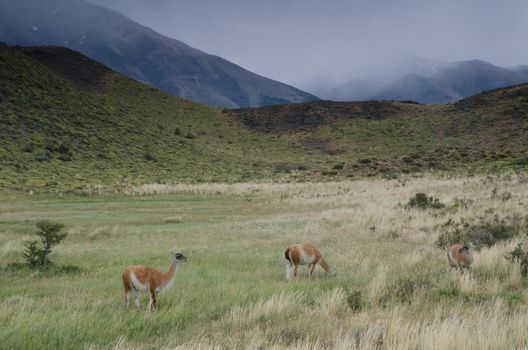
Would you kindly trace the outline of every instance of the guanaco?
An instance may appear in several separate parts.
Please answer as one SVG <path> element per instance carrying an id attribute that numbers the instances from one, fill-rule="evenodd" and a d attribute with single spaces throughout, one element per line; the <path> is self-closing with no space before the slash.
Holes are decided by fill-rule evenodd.
<path id="1" fill-rule="evenodd" d="M 168 272 L 162 274 L 161 272 L 149 267 L 139 266 L 128 266 L 123 272 L 122 277 L 125 294 L 125 302 L 127 307 L 129 307 L 130 292 L 133 288 L 135 295 L 135 303 L 138 309 L 140 309 L 139 296 L 140 292 L 150 293 L 150 301 L 148 307 L 150 311 L 155 311 L 156 307 L 156 299 L 157 293 L 161 293 L 170 287 L 174 281 L 178 268 L 179 264 L 187 261 L 187 258 L 179 252 L 171 252 L 173 258 L 170 266 Z"/>
<path id="2" fill-rule="evenodd" d="M 309 278 L 311 278 L 315 267 L 318 263 L 326 272 L 332 275 L 336 275 L 336 271 L 329 266 L 316 247 L 310 244 L 295 244 L 288 247 L 284 253 L 286 261 L 286 278 L 290 280 L 297 275 L 297 270 L 299 265 L 308 265 L 309 273 Z"/>
<path id="3" fill-rule="evenodd" d="M 447 253 L 448 260 L 451 267 L 456 269 L 462 274 L 464 273 L 463 269 L 464 267 L 470 272 L 472 271 L 473 255 L 473 246 L 471 242 L 467 244 L 454 244 L 449 247 Z"/>

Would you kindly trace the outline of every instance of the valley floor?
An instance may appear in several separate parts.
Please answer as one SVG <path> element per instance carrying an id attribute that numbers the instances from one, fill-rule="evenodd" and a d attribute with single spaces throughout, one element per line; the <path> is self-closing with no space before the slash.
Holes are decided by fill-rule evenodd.
<path id="1" fill-rule="evenodd" d="M 519 242 L 526 242 L 526 232 L 518 238 L 476 252 L 473 274 L 458 278 L 449 268 L 444 250 L 437 248 L 435 243 L 447 220 L 474 219 L 480 216 L 526 216 L 528 209 L 528 175 L 448 178 L 429 177 L 303 184 L 155 185 L 133 188 L 129 194 L 84 196 L 31 196 L 24 194 L 3 194 L 0 206 L 0 347 L 23 349 L 49 348 L 122 349 L 136 348 L 219 349 L 508 349 L 528 347 L 528 291 L 518 265 L 510 263 L 505 257 Z M 170 250 L 179 248 L 190 260 L 180 268 L 173 287 L 158 297 L 158 312 L 151 314 L 146 311 L 148 297 L 142 295 L 142 311 L 125 309 L 120 274 L 127 265 L 143 264 L 166 272 L 170 262 Z M 13 263 L 22 261 L 23 243 L 34 236 L 36 222 L 42 218 L 63 222 L 69 235 L 52 254 L 58 268 L 43 272 L 34 272 Z M 312 282 L 307 279 L 305 266 L 296 282 L 286 282 L 283 250 L 291 243 L 309 242 L 319 247 L 331 266 L 337 269 L 337 277 L 326 276 L 319 266 Z M 419 191 L 438 198 L 446 207 L 434 210 L 405 209 L 405 203 Z"/>

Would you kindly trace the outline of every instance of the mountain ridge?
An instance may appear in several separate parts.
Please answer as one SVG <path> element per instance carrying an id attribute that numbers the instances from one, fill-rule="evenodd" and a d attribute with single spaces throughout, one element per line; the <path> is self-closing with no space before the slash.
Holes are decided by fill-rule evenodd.
<path id="1" fill-rule="evenodd" d="M 325 98 L 334 99 L 345 101 L 377 99 L 398 100 L 416 100 L 417 102 L 434 104 L 454 102 L 478 93 L 492 89 L 528 82 L 528 75 L 524 73 L 524 66 L 519 66 L 515 69 L 499 67 L 479 59 L 455 62 L 445 62 L 430 60 L 414 55 L 392 70 L 381 76 L 353 80 L 332 89 L 321 95 Z"/>
<path id="2" fill-rule="evenodd" d="M 29 0 L 6 0 L 0 9 L 0 39 L 10 44 L 21 45 L 61 45 L 79 51 L 121 73 L 175 95 L 207 104 L 226 107 L 254 106 L 277 103 L 302 102 L 316 97 L 291 86 L 264 77 L 249 71 L 218 56 L 208 54 L 178 40 L 167 37 L 130 19 L 116 11 L 81 0 L 43 0 L 37 3 Z"/>

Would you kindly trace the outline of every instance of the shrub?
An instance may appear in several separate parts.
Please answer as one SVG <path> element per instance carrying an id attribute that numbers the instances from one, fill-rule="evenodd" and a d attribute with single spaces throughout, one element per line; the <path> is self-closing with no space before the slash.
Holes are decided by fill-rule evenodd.
<path id="1" fill-rule="evenodd" d="M 27 153 L 31 153 L 35 151 L 36 147 L 34 143 L 27 143 L 22 149 L 22 151 Z"/>
<path id="2" fill-rule="evenodd" d="M 524 277 L 528 277 L 528 254 L 527 252 L 523 250 L 522 245 L 523 244 L 519 243 L 514 250 L 513 250 L 505 256 L 506 259 L 512 263 L 520 263 L 521 269 L 521 275 Z"/>
<path id="3" fill-rule="evenodd" d="M 512 194 L 509 192 L 505 192 L 500 195 L 500 199 L 503 201 L 507 201 L 511 199 L 512 198 Z"/>
<path id="4" fill-rule="evenodd" d="M 43 151 L 37 154 L 35 158 L 38 162 L 42 162 L 49 161 L 51 158 L 51 154 L 49 151 L 43 150 Z"/>
<path id="5" fill-rule="evenodd" d="M 513 164 L 518 165 L 528 165 L 528 157 L 521 157 L 523 158 L 519 158 L 514 161 Z"/>
<path id="6" fill-rule="evenodd" d="M 62 160 L 63 161 L 72 161 L 73 157 L 73 152 L 70 145 L 63 143 L 57 147 L 55 151 L 59 153 L 58 159 Z"/>
<path id="7" fill-rule="evenodd" d="M 39 241 L 37 240 L 28 242 L 24 244 L 25 249 L 23 255 L 28 266 L 32 268 L 41 267 L 45 267 L 50 264 L 49 255 L 52 251 L 51 249 L 63 240 L 67 235 L 67 233 L 61 232 L 64 227 L 64 225 L 60 223 L 48 221 L 39 221 L 36 225 L 39 230 L 35 234 L 40 237 L 42 246 L 39 246 Z"/>
<path id="8" fill-rule="evenodd" d="M 346 300 L 348 305 L 351 310 L 357 312 L 361 311 L 363 307 L 363 303 L 361 291 L 359 290 L 350 291 L 346 290 Z"/>
<path id="9" fill-rule="evenodd" d="M 410 304 L 414 298 L 416 294 L 429 288 L 433 285 L 428 276 L 424 275 L 415 275 L 413 276 L 400 276 L 390 284 L 386 286 L 384 293 L 378 298 L 378 303 L 382 305 L 387 305 L 391 301 Z"/>
<path id="10" fill-rule="evenodd" d="M 474 202 L 475 201 L 471 199 L 461 198 L 463 199 L 455 198 L 453 202 L 452 208 L 457 208 L 468 209 Z"/>
<path id="11" fill-rule="evenodd" d="M 431 196 L 427 196 L 425 193 L 419 192 L 409 199 L 408 203 L 406 205 L 407 209 L 413 208 L 420 209 L 424 210 L 430 208 L 435 209 L 439 209 L 444 207 L 445 205 L 439 201 L 439 199 Z"/>
<path id="12" fill-rule="evenodd" d="M 157 159 L 155 155 L 152 151 L 147 151 L 144 155 L 144 159 L 148 161 L 153 161 L 157 160 Z"/>
<path id="13" fill-rule="evenodd" d="M 450 219 L 442 226 L 443 232 L 436 241 L 436 245 L 441 248 L 445 248 L 452 244 L 467 242 L 473 242 L 475 248 L 479 249 L 484 246 L 489 247 L 501 241 L 508 240 L 517 237 L 528 228 L 528 222 L 527 217 L 521 217 L 517 215 L 501 218 L 497 215 L 490 217 L 479 217 L 477 221 L 473 223 L 468 222 L 463 219 L 457 222 Z"/>

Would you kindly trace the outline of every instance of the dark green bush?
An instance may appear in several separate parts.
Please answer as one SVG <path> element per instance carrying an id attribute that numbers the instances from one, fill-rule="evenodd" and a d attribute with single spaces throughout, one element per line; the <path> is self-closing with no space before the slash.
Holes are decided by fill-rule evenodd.
<path id="1" fill-rule="evenodd" d="M 419 192 L 409 199 L 408 203 L 406 204 L 406 208 L 408 209 L 412 208 L 425 210 L 430 208 L 433 209 L 439 209 L 445 207 L 445 205 L 439 201 L 439 199 L 431 196 L 427 196 L 425 193 Z"/>
<path id="2" fill-rule="evenodd" d="M 24 245 L 25 248 L 23 256 L 25 259 L 28 266 L 32 268 L 41 267 L 45 267 L 51 264 L 49 256 L 52 251 L 51 249 L 63 240 L 68 234 L 60 231 L 64 228 L 64 224 L 43 220 L 45 221 L 39 221 L 36 225 L 39 230 L 35 234 L 40 237 L 41 245 L 39 245 L 39 240 L 26 242 Z"/>
<path id="3" fill-rule="evenodd" d="M 31 153 L 35 151 L 36 147 L 34 143 L 27 143 L 22 149 L 22 151 L 27 153 Z"/>
<path id="4" fill-rule="evenodd" d="M 477 218 L 476 222 L 468 222 L 463 219 L 458 222 L 449 219 L 442 227 L 443 232 L 439 237 L 436 242 L 437 247 L 444 248 L 456 243 L 473 242 L 475 248 L 479 249 L 484 246 L 488 247 L 493 245 L 498 242 L 508 240 L 517 237 L 528 229 L 528 218 L 515 215 L 502 218 L 497 215 L 489 217 L 481 217 Z"/>
<path id="5" fill-rule="evenodd" d="M 48 151 L 44 150 L 42 151 L 36 155 L 35 160 L 39 161 L 37 162 L 42 162 L 49 161 L 52 157 L 51 158 L 51 153 Z"/>
<path id="6" fill-rule="evenodd" d="M 346 300 L 349 307 L 352 311 L 356 311 L 357 312 L 361 311 L 363 307 L 363 303 L 361 291 L 359 290 L 350 291 L 346 290 Z"/>
<path id="7" fill-rule="evenodd" d="M 151 151 L 147 151 L 144 155 L 144 159 L 148 161 L 153 161 L 157 160 L 157 158 L 153 152 Z"/>
<path id="8" fill-rule="evenodd" d="M 521 243 L 519 243 L 514 250 L 507 254 L 505 258 L 512 263 L 520 263 L 521 269 L 521 275 L 524 277 L 528 277 L 528 252 L 524 251 Z"/>
<path id="9" fill-rule="evenodd" d="M 528 165 L 528 157 L 521 157 L 523 158 L 519 158 L 514 161 L 513 164 L 520 165 Z"/>

